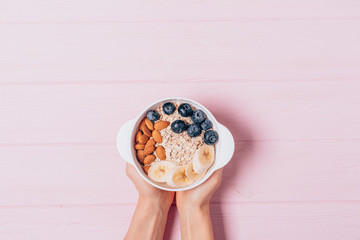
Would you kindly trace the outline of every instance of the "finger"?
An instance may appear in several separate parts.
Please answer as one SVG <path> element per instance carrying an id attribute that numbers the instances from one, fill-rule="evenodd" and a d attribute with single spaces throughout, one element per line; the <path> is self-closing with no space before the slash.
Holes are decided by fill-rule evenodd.
<path id="1" fill-rule="evenodd" d="M 135 169 L 134 168 L 131 164 L 127 163 L 126 164 L 126 173 L 130 178 L 132 176 Z"/>
<path id="2" fill-rule="evenodd" d="M 213 184 L 211 185 L 214 185 L 218 187 L 220 185 L 222 178 L 223 168 L 221 168 L 217 170 L 210 176 L 211 177 L 207 180 Z"/>
<path id="3" fill-rule="evenodd" d="M 225 167 L 221 168 L 215 171 L 213 174 L 216 175 L 216 176 L 221 178 L 223 173 L 224 168 Z"/>
<path id="4" fill-rule="evenodd" d="M 222 177 L 223 169 L 224 168 L 221 168 L 215 171 L 214 172 L 210 177 L 210 179 L 217 178 L 221 178 Z"/>
<path id="5" fill-rule="evenodd" d="M 139 181 L 140 176 L 137 172 L 134 166 L 128 163 L 126 163 L 126 172 L 128 176 L 134 183 Z"/>

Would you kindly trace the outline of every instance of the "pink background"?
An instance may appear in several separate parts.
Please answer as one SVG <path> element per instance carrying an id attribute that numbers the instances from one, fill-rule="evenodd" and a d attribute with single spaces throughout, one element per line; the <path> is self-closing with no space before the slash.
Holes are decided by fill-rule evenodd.
<path id="1" fill-rule="evenodd" d="M 213 198 L 211 209 L 216 239 L 265 240 L 289 239 L 294 240 L 360 240 L 360 0 L 263 0 L 251 1 L 227 0 L 192 1 L 176 0 L 172 1 L 72 0 L 1 0 L 0 5 L 0 240 L 49 239 L 55 240 L 72 239 L 122 239 L 127 230 L 137 199 L 137 192 L 124 173 L 125 164 L 118 154 L 115 145 L 115 137 L 121 125 L 156 99 L 177 95 L 194 99 L 208 107 L 220 121 L 232 131 L 236 141 L 235 156 L 225 170 L 222 186 Z M 179 220 L 176 210 L 172 207 L 165 239 L 179 239 Z"/>

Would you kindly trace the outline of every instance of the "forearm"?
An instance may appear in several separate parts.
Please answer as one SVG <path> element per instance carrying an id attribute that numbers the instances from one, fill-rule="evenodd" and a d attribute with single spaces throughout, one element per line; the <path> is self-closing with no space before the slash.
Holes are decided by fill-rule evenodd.
<path id="1" fill-rule="evenodd" d="M 132 220 L 127 233 L 124 239 L 129 240 L 136 240 L 140 239 L 149 240 L 159 240 L 163 239 L 163 236 L 166 224 L 169 208 L 166 206 L 162 206 L 157 203 L 153 203 L 140 198 L 139 200 Z"/>
<path id="2" fill-rule="evenodd" d="M 214 240 L 213 231 L 210 215 L 209 206 L 207 203 L 207 205 L 182 209 L 179 209 L 180 222 L 181 228 L 181 240 L 195 240 L 199 239 L 208 240 Z"/>

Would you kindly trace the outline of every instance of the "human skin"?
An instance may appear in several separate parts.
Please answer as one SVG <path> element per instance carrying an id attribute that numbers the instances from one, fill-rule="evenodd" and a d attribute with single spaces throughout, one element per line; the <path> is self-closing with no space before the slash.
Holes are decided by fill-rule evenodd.
<path id="1" fill-rule="evenodd" d="M 219 169 L 212 174 L 206 181 L 197 187 L 186 191 L 176 192 L 176 203 L 180 218 L 181 236 L 181 240 L 191 240 L 200 239 L 209 240 L 214 239 L 213 230 L 210 216 L 210 212 L 209 207 L 211 198 L 215 192 L 219 187 L 221 183 L 223 169 Z"/>
<path id="2" fill-rule="evenodd" d="M 159 189 L 149 184 L 139 175 L 134 167 L 127 163 L 126 172 L 128 176 L 134 184 L 139 193 L 139 199 L 128 231 L 124 239 L 128 240 L 143 239 L 151 239 L 158 240 L 163 239 L 168 213 L 174 198 L 175 193 Z M 210 200 L 216 190 L 220 186 L 223 169 L 219 169 L 212 174 L 206 181 L 197 187 L 189 190 L 176 192 L 176 203 L 180 218 L 181 235 L 181 239 L 185 240 L 200 239 L 208 240 L 209 239 L 214 239 L 212 226 L 209 208 Z"/>
<path id="3" fill-rule="evenodd" d="M 126 170 L 127 175 L 131 180 L 133 182 L 139 193 L 138 203 L 129 228 L 127 233 L 124 239 L 127 240 L 144 239 L 159 240 L 163 239 L 164 232 L 166 224 L 169 209 L 174 199 L 174 192 L 164 191 L 153 186 L 148 183 L 139 175 L 134 167 L 127 163 Z"/>

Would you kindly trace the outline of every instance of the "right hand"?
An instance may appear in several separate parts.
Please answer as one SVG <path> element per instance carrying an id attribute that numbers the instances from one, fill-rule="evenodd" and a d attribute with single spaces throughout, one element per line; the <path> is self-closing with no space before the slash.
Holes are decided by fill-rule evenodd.
<path id="1" fill-rule="evenodd" d="M 144 202 L 151 203 L 167 210 L 169 209 L 173 201 L 174 197 L 174 192 L 166 191 L 162 190 L 151 185 L 144 180 L 136 170 L 135 167 L 128 163 L 126 165 L 126 173 L 127 175 L 134 184 L 139 193 L 139 200 Z"/>

